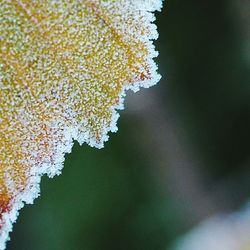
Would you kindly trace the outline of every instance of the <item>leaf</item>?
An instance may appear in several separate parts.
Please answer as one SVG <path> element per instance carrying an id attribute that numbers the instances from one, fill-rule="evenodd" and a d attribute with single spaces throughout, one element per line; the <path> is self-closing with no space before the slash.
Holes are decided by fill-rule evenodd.
<path id="1" fill-rule="evenodd" d="M 42 175 L 47 174 L 51 177 L 61 172 L 66 151 L 70 152 L 74 140 L 100 148 L 108 138 L 107 133 L 117 131 L 116 122 L 119 116 L 117 110 L 123 108 L 123 99 L 126 90 L 131 89 L 136 91 L 141 87 L 148 87 L 156 83 L 161 78 L 156 72 L 156 66 L 152 59 L 157 55 L 152 44 L 152 40 L 157 38 L 156 26 L 152 23 L 155 19 L 152 11 L 161 9 L 161 0 L 67 0 L 60 1 L 50 0 L 39 1 L 35 0 L 0 0 L 0 143 L 0 249 L 4 249 L 9 232 L 12 228 L 12 224 L 16 219 L 18 211 L 25 203 L 32 203 L 35 197 L 39 196 L 39 184 Z"/>

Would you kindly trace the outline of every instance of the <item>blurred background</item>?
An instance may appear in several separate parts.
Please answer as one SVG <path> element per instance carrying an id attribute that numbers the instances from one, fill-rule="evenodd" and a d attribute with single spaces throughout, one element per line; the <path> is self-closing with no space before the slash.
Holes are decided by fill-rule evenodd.
<path id="1" fill-rule="evenodd" d="M 166 0 L 161 13 L 157 13 L 157 23 L 160 37 L 155 46 L 160 53 L 157 59 L 162 79 L 157 86 L 134 93 L 129 93 L 125 102 L 126 109 L 121 111 L 118 134 L 111 134 L 110 139 L 102 150 L 93 149 L 86 145 L 75 145 L 71 154 L 67 155 L 63 174 L 53 179 L 43 177 L 41 187 L 41 197 L 35 200 L 35 204 L 26 206 L 21 212 L 7 247 L 8 250 L 159 250 L 172 249 L 173 242 L 207 218 L 220 214 L 236 211 L 250 199 L 250 13 L 250 0 Z"/>

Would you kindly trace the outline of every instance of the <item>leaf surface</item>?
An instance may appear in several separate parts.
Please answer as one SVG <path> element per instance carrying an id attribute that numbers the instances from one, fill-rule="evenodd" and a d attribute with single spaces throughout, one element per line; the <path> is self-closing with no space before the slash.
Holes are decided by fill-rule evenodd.
<path id="1" fill-rule="evenodd" d="M 118 116 L 117 109 L 123 108 L 123 97 L 127 89 L 137 90 L 141 87 L 148 87 L 156 83 L 160 78 L 156 71 L 156 66 L 152 59 L 157 55 L 152 44 L 152 39 L 157 39 L 157 34 L 152 11 L 161 9 L 161 0 L 65 0 L 61 1 L 47 0 L 42 1 L 32 0 L 0 0 L 0 181 L 0 249 L 4 249 L 6 240 L 16 218 L 18 210 L 26 203 L 32 203 L 34 198 L 38 196 L 40 179 L 43 174 L 53 175 L 61 173 L 65 152 L 70 152 L 74 139 L 81 143 L 87 142 L 90 146 L 102 147 L 104 141 L 108 140 L 107 132 L 117 130 L 116 123 Z"/>

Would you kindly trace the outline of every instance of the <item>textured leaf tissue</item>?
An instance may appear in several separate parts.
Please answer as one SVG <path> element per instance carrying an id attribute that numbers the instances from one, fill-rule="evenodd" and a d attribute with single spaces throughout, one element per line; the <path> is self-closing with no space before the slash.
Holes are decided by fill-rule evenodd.
<path id="1" fill-rule="evenodd" d="M 116 122 L 119 116 L 117 110 L 122 109 L 126 90 L 130 89 L 136 91 L 141 87 L 149 87 L 157 83 L 160 79 L 153 58 L 157 56 L 153 42 L 158 36 L 154 22 L 155 18 L 153 12 L 161 8 L 161 0 L 64 0 L 60 1 L 50 0 L 0 0 L 0 250 L 5 249 L 5 244 L 19 211 L 25 203 L 31 203 L 39 194 L 39 185 L 42 175 L 46 174 L 51 177 L 60 173 L 63 166 L 65 153 L 69 153 L 73 144 L 73 140 L 99 148 L 103 147 L 103 143 L 108 139 L 108 133 L 117 131 Z"/>

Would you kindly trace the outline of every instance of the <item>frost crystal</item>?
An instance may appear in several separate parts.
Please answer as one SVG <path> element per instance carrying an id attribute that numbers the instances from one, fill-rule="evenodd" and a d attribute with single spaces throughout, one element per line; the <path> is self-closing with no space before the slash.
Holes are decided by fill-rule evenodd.
<path id="1" fill-rule="evenodd" d="M 0 249 L 5 249 L 5 242 L 8 238 L 19 209 L 26 203 L 32 203 L 34 198 L 38 196 L 40 179 L 43 174 L 47 174 L 51 177 L 61 172 L 65 153 L 70 151 L 74 140 L 100 148 L 108 138 L 107 132 L 117 130 L 116 122 L 119 115 L 116 110 L 122 108 L 125 90 L 130 89 L 135 91 L 142 87 L 148 87 L 156 83 L 160 77 L 156 72 L 156 66 L 152 59 L 157 54 L 151 41 L 157 38 L 156 26 L 152 23 L 155 19 L 152 12 L 161 8 L 161 0 L 64 0 L 60 1 L 50 0 L 0 0 L 0 153 Z"/>

